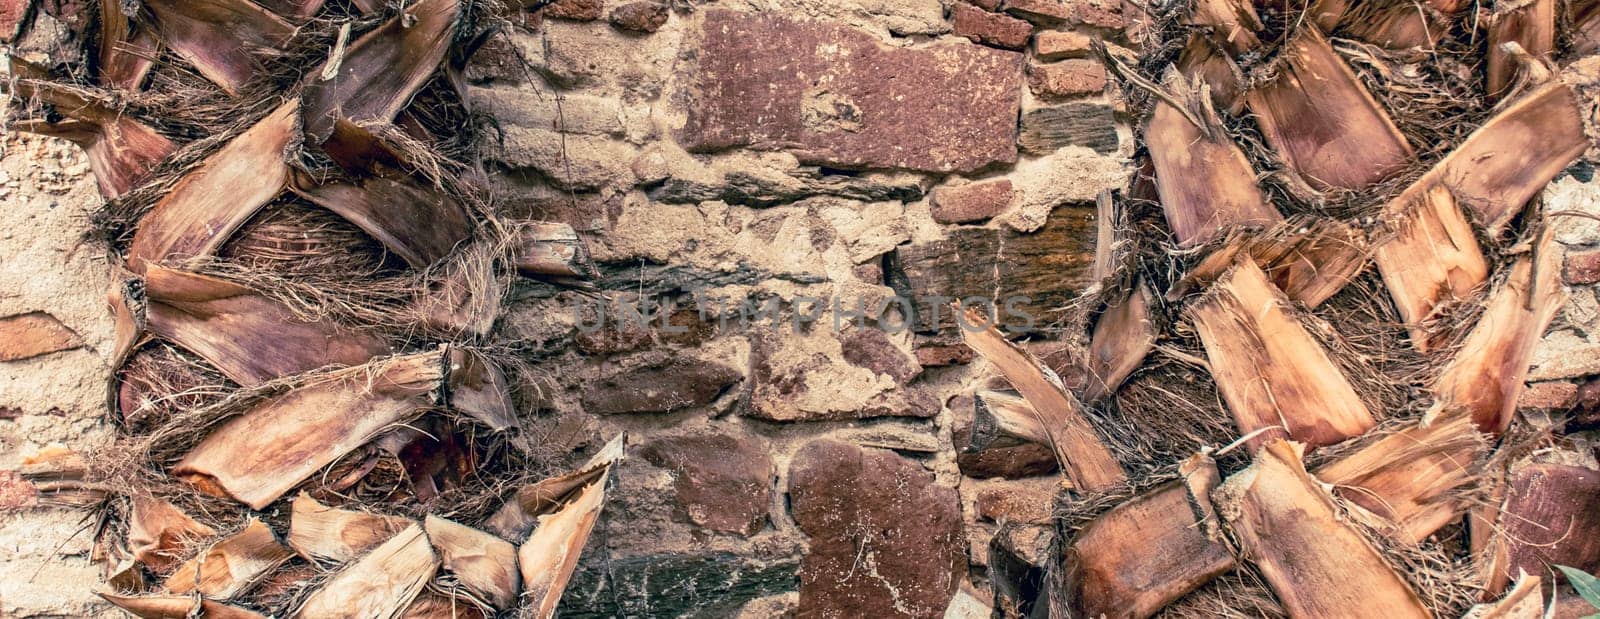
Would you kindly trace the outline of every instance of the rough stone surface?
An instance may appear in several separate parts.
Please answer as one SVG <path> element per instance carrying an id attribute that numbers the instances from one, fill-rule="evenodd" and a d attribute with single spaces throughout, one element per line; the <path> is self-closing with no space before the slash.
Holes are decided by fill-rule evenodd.
<path id="1" fill-rule="evenodd" d="M 918 363 L 925 367 L 939 367 L 965 364 L 972 361 L 976 357 L 975 352 L 965 345 L 947 345 L 931 344 L 917 347 L 914 351 Z"/>
<path id="2" fill-rule="evenodd" d="M 937 401 L 920 389 L 909 388 L 895 376 L 915 374 L 910 368 L 918 368 L 914 358 L 898 344 L 874 336 L 858 335 L 853 345 L 871 350 L 857 350 L 849 354 L 857 361 L 841 365 L 831 360 L 845 358 L 844 343 L 825 326 L 817 326 L 810 335 L 759 333 L 751 335 L 752 342 L 749 402 L 744 412 L 746 416 L 779 421 L 810 421 L 869 418 L 886 416 L 931 417 L 939 412 Z"/>
<path id="3" fill-rule="evenodd" d="M 773 480 L 773 462 L 767 454 L 767 447 L 753 439 L 723 435 L 671 437 L 650 442 L 639 449 L 645 460 L 672 473 L 680 517 L 708 530 L 750 536 L 766 524 Z"/>
<path id="4" fill-rule="evenodd" d="M 721 364 L 689 357 L 674 356 L 621 371 L 593 381 L 584 388 L 582 397 L 586 410 L 598 414 L 661 413 L 702 406 L 711 402 L 725 389 L 739 380 L 742 376 L 737 370 Z"/>
<path id="5" fill-rule="evenodd" d="M 1034 94 L 1044 98 L 1064 98 L 1103 93 L 1107 83 L 1107 74 L 1104 66 L 1097 61 L 1088 59 L 1070 59 L 1058 62 L 1043 64 L 1031 64 L 1028 68 L 1029 87 Z"/>
<path id="6" fill-rule="evenodd" d="M 688 119 L 680 139 L 691 150 L 708 151 L 743 146 L 790 149 L 804 162 L 852 168 L 902 168 L 933 171 L 962 171 L 1015 160 L 1014 137 L 1019 84 L 1016 67 L 1021 55 L 968 44 L 944 43 L 917 49 L 884 47 L 865 32 L 850 28 L 714 9 L 705 13 L 699 64 L 691 87 Z M 877 79 L 888 72 L 898 76 L 893 80 Z"/>
<path id="7" fill-rule="evenodd" d="M 968 223 L 986 220 L 1002 213 L 1010 206 L 1014 195 L 1011 180 L 1003 178 L 960 185 L 941 187 L 932 194 L 931 210 L 934 220 L 941 223 Z"/>
<path id="8" fill-rule="evenodd" d="M 987 450 L 975 453 L 965 450 L 970 443 L 971 429 L 971 404 L 968 398 L 966 406 L 958 408 L 956 404 L 952 404 L 952 411 L 966 411 L 964 419 L 958 418 L 957 425 L 953 429 L 953 443 L 957 451 L 957 463 L 962 474 L 976 479 L 1000 477 L 1013 479 L 1050 474 L 1058 469 L 1053 453 L 1047 447 L 1031 444 Z"/>
<path id="9" fill-rule="evenodd" d="M 1070 31 L 1051 31 L 1039 31 L 1033 39 L 1035 56 L 1038 60 L 1051 61 L 1074 57 L 1088 56 L 1092 51 L 1093 38 L 1083 33 Z"/>
<path id="10" fill-rule="evenodd" d="M 1518 408 L 1529 409 L 1565 409 L 1573 407 L 1577 402 L 1579 389 L 1579 385 L 1571 382 L 1560 381 L 1534 383 L 1525 387 L 1518 399 Z"/>
<path id="11" fill-rule="evenodd" d="M 1570 285 L 1588 285 L 1600 283 L 1600 249 L 1586 249 L 1588 250 L 1569 251 L 1565 258 L 1563 267 L 1563 280 Z"/>
<path id="12" fill-rule="evenodd" d="M 1037 155 L 1047 154 L 1063 147 L 1074 145 L 1087 147 L 1103 154 L 1117 152 L 1119 141 L 1114 113 L 1109 106 L 1097 103 L 1074 102 L 1061 105 L 1032 109 L 1023 114 L 1020 126 L 1019 142 L 1024 152 Z"/>
<path id="13" fill-rule="evenodd" d="M 543 10 L 544 17 L 582 21 L 592 21 L 600 18 L 604 4 L 603 0 L 556 0 Z"/>
<path id="14" fill-rule="evenodd" d="M 1056 496 L 1061 486 L 1059 477 L 1049 476 L 1014 480 L 996 480 L 983 484 L 977 491 L 974 504 L 977 518 L 1003 524 L 1008 522 L 1041 525 L 1051 525 Z"/>
<path id="15" fill-rule="evenodd" d="M 796 589 L 799 560 L 791 558 L 769 561 L 723 551 L 704 553 L 665 552 L 661 554 L 626 558 L 582 566 L 575 573 L 561 599 L 558 615 L 562 617 L 608 619 L 619 617 L 705 617 L 730 616 L 749 601 Z"/>
<path id="16" fill-rule="evenodd" d="M 1119 0 L 1004 0 L 1005 10 L 1036 22 L 1046 24 L 1060 24 L 1079 25 L 1115 30 L 1125 27 Z"/>
<path id="17" fill-rule="evenodd" d="M 1020 50 L 1026 47 L 1034 27 L 1026 21 L 988 11 L 966 3 L 958 2 L 951 9 L 953 33 L 966 37 L 972 41 L 1005 49 Z"/>
<path id="18" fill-rule="evenodd" d="M 941 617 L 963 578 L 966 566 L 959 508 L 955 490 L 934 483 L 933 474 L 914 462 L 888 451 L 862 448 L 831 440 L 820 440 L 807 445 L 793 456 L 788 489 L 796 522 L 811 543 L 801 565 L 799 616 L 836 617 Z"/>
<path id="19" fill-rule="evenodd" d="M 612 9 L 608 19 L 612 25 L 622 30 L 638 32 L 651 33 L 658 31 L 666 22 L 670 13 L 668 7 L 664 4 L 647 0 L 627 3 Z"/>
<path id="20" fill-rule="evenodd" d="M 57 319 L 46 312 L 29 312 L 0 318 L 0 361 L 15 361 L 75 348 L 82 345 L 81 339 Z"/>
<path id="21" fill-rule="evenodd" d="M 696 203 L 716 200 L 732 205 L 763 207 L 792 203 L 809 197 L 828 196 L 867 201 L 914 201 L 924 196 L 926 183 L 920 176 L 903 173 L 873 172 L 862 174 L 845 174 L 831 173 L 816 166 L 804 166 L 790 153 L 736 153 L 724 156 L 692 156 L 680 150 L 662 147 L 646 154 L 658 157 L 660 161 L 647 164 L 659 167 L 638 178 L 647 185 L 650 199 L 667 203 Z M 657 178 L 648 181 L 646 175 Z"/>
<path id="22" fill-rule="evenodd" d="M 1029 234 L 982 228 L 960 228 L 952 230 L 946 240 L 897 248 L 897 264 L 908 282 L 901 294 L 917 300 L 918 330 L 933 331 L 956 327 L 950 311 L 937 299 L 969 298 L 998 299 L 1001 324 L 1021 329 L 1042 326 L 1050 311 L 1063 306 L 1085 288 L 1093 253 L 1094 207 L 1085 205 L 1058 208 L 1040 231 Z"/>

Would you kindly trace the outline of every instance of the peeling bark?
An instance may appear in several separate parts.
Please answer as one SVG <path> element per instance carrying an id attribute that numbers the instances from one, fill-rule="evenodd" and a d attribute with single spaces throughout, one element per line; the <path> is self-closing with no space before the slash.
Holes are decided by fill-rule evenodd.
<path id="1" fill-rule="evenodd" d="M 330 137 L 337 118 L 346 118 L 356 123 L 391 122 L 440 65 L 453 36 L 460 7 L 457 0 L 420 0 L 406 8 L 403 14 L 391 19 L 351 43 L 337 66 L 337 74 L 331 79 L 320 79 L 325 67 L 311 71 L 302 97 L 307 134 L 318 143 Z"/>
<path id="2" fill-rule="evenodd" d="M 482 353 L 467 348 L 451 347 L 448 354 L 448 400 L 452 408 L 470 416 L 497 432 L 517 430 L 521 427 L 512 405 L 509 386 L 503 373 Z"/>
<path id="3" fill-rule="evenodd" d="M 505 539 L 525 539 L 536 524 L 541 515 L 549 513 L 563 503 L 578 490 L 606 478 L 613 466 L 623 458 L 624 437 L 620 435 L 611 441 L 582 466 L 571 472 L 545 479 L 518 489 L 484 524 L 484 528 Z"/>
<path id="4" fill-rule="evenodd" d="M 1180 110 L 1167 103 L 1158 103 L 1145 125 L 1143 134 L 1156 170 L 1156 186 L 1168 223 L 1181 247 L 1193 247 L 1209 241 L 1229 226 L 1270 226 L 1284 219 L 1267 200 L 1256 182 L 1256 175 L 1244 153 L 1228 136 L 1203 89 L 1190 84 L 1174 72 L 1165 79 L 1175 99 L 1187 108 Z"/>
<path id="5" fill-rule="evenodd" d="M 1488 452 L 1488 445 L 1467 420 L 1458 418 L 1436 423 L 1411 426 L 1364 447 L 1317 470 L 1317 478 L 1333 486 L 1333 492 L 1382 519 L 1371 523 L 1392 538 L 1407 543 L 1418 543 L 1462 514 L 1470 505 L 1461 495 L 1480 479 L 1481 469 L 1477 461 Z"/>
<path id="6" fill-rule="evenodd" d="M 1124 297 L 1108 306 L 1095 323 L 1089 346 L 1088 379 L 1084 392 L 1084 399 L 1093 402 L 1115 393 L 1117 389 L 1142 363 L 1153 347 L 1158 334 L 1150 315 L 1151 292 L 1141 280 Z"/>
<path id="7" fill-rule="evenodd" d="M 1050 438 L 1037 411 L 1023 398 L 1012 392 L 984 391 L 974 393 L 974 418 L 967 452 L 979 452 L 1030 443 L 1049 446 Z"/>
<path id="8" fill-rule="evenodd" d="M 1184 472 L 1186 480 L 1162 485 L 1103 514 L 1079 532 L 1065 551 L 1066 595 L 1070 616 L 1124 618 L 1150 617 L 1166 605 L 1237 566 L 1231 550 L 1221 537 L 1214 515 L 1200 505 L 1209 505 L 1208 491 L 1218 483 L 1216 466 L 1201 459 L 1191 459 Z"/>
<path id="9" fill-rule="evenodd" d="M 521 577 L 517 567 L 517 547 L 491 534 L 429 514 L 424 522 L 424 530 L 441 560 L 443 569 L 453 574 L 465 588 L 487 601 L 497 609 L 506 610 L 514 604 L 521 589 Z"/>
<path id="10" fill-rule="evenodd" d="M 1060 463 L 1074 487 L 1081 491 L 1097 491 L 1113 487 L 1125 480 L 1126 476 L 1120 465 L 1086 419 L 1082 406 L 1065 388 L 1058 376 L 1042 363 L 1004 338 L 996 328 L 980 314 L 968 308 L 960 331 L 964 342 L 992 364 L 1032 406 L 1038 414 Z M 953 306 L 953 311 L 961 312 L 960 306 Z M 987 326 L 982 330 L 975 330 L 980 326 Z"/>
<path id="11" fill-rule="evenodd" d="M 1566 565 L 1591 574 L 1600 569 L 1600 470 L 1595 470 L 1592 457 L 1558 449 L 1553 458 L 1572 462 L 1526 461 L 1513 465 L 1507 479 L 1507 491 L 1492 537 L 1480 557 L 1486 582 L 1485 595 L 1491 597 L 1499 594 L 1519 573 L 1544 574 L 1552 572 L 1554 565 Z M 1553 582 L 1560 583 L 1565 578 L 1558 575 Z"/>
<path id="12" fill-rule="evenodd" d="M 306 323 L 289 308 L 245 286 L 214 277 L 151 265 L 147 269 L 145 281 L 146 304 L 145 313 L 149 331 L 190 351 L 217 367 L 224 375 L 242 385 L 253 386 L 266 381 L 330 365 L 356 365 L 390 352 L 388 344 L 374 335 L 351 331 L 328 320 Z"/>
<path id="13" fill-rule="evenodd" d="M 518 549 L 517 558 L 527 598 L 534 617 L 547 619 L 554 616 L 557 604 L 572 575 L 582 551 L 603 507 L 612 464 L 620 460 L 624 437 L 620 435 L 600 452 L 605 458 L 597 478 L 575 489 L 563 504 L 553 505 L 537 516 L 535 528 Z"/>
<path id="14" fill-rule="evenodd" d="M 210 494 L 232 498 L 260 510 L 321 469 L 395 424 L 415 417 L 437 403 L 441 396 L 444 367 L 440 351 L 378 359 L 368 364 L 334 372 L 267 398 L 211 433 L 173 468 L 173 473 Z"/>
<path id="15" fill-rule="evenodd" d="M 1363 433 L 1375 425 L 1373 417 L 1327 352 L 1308 332 L 1288 306 L 1288 300 L 1268 280 L 1265 273 L 1250 258 L 1241 256 L 1205 295 L 1191 304 L 1189 311 L 1204 347 L 1217 385 L 1242 435 L 1278 425 L 1281 429 L 1252 438 L 1252 445 L 1261 446 L 1273 436 L 1287 436 L 1314 446 L 1329 445 Z"/>
<path id="16" fill-rule="evenodd" d="M 1469 417 L 1481 432 L 1498 435 L 1508 428 L 1516 411 L 1518 397 L 1524 388 L 1534 350 L 1547 328 L 1568 297 L 1560 280 L 1561 252 L 1549 234 L 1545 234 L 1530 256 L 1523 256 L 1512 265 L 1506 278 L 1492 294 L 1482 315 L 1433 387 L 1436 402 L 1424 418 L 1430 422 L 1457 417 Z"/>
<path id="17" fill-rule="evenodd" d="M 1333 219 L 1296 217 L 1260 234 L 1236 232 L 1207 254 L 1178 281 L 1174 283 L 1167 295 L 1168 301 L 1177 301 L 1194 289 L 1209 283 L 1228 271 L 1241 252 L 1248 254 L 1267 274 L 1272 283 L 1290 299 L 1313 309 L 1338 292 L 1364 269 L 1368 262 L 1369 244 L 1364 233 L 1349 224 Z"/>
<path id="18" fill-rule="evenodd" d="M 1414 153 L 1393 122 L 1315 27 L 1306 27 L 1290 38 L 1275 66 L 1276 77 L 1249 90 L 1245 97 L 1268 143 L 1283 157 L 1288 166 L 1317 188 L 1362 189 L 1403 169 L 1411 162 Z"/>
<path id="19" fill-rule="evenodd" d="M 168 502 L 154 498 L 136 497 L 131 500 L 127 545 L 135 560 L 157 573 L 165 573 L 178 565 L 187 548 L 198 540 L 215 536 L 215 530 L 198 522 Z"/>
<path id="20" fill-rule="evenodd" d="M 105 86 L 131 92 L 139 91 L 159 52 L 159 43 L 150 28 L 135 23 L 122 13 L 119 2 L 101 2 L 100 7 L 100 37 L 98 53 L 100 83 Z"/>
<path id="21" fill-rule="evenodd" d="M 196 600 L 193 596 L 183 595 L 152 595 L 146 596 L 124 595 L 107 592 L 99 592 L 102 598 L 119 608 L 141 619 L 188 619 L 193 616 L 199 616 L 208 619 L 267 619 L 265 615 L 246 609 L 205 599 Z"/>
<path id="22" fill-rule="evenodd" d="M 147 264 L 156 264 L 173 259 L 212 255 L 233 232 L 280 192 L 288 178 L 290 169 L 285 160 L 285 150 L 298 134 L 297 103 L 292 101 L 281 106 L 203 161 L 197 169 L 184 176 L 139 222 L 127 254 L 128 265 L 135 273 L 143 273 Z"/>
<path id="23" fill-rule="evenodd" d="M 1485 60 L 1487 71 L 1485 90 L 1491 100 L 1497 100 L 1511 93 L 1510 88 L 1520 62 L 1505 45 L 1513 42 L 1532 58 L 1548 62 L 1555 51 L 1557 2 L 1553 0 L 1513 0 L 1497 2 L 1489 19 L 1487 52 Z"/>
<path id="24" fill-rule="evenodd" d="M 1499 600 L 1491 604 L 1480 604 L 1470 609 L 1463 619 L 1543 619 L 1546 614 L 1542 597 L 1541 578 L 1535 575 L 1524 574 L 1516 580 L 1516 585 Z"/>
<path id="25" fill-rule="evenodd" d="M 305 493 L 301 493 L 293 501 L 287 543 L 298 554 L 309 561 L 322 561 L 342 563 L 355 559 L 388 539 L 405 527 L 410 522 L 403 518 L 360 511 L 333 508 L 322 504 Z"/>
<path id="26" fill-rule="evenodd" d="M 242 530 L 217 542 L 198 556 L 185 562 L 166 579 L 165 586 L 168 591 L 178 594 L 197 592 L 211 599 L 229 600 L 249 589 L 268 573 L 293 556 L 293 552 L 279 542 L 272 530 L 258 519 L 251 518 Z"/>
<path id="27" fill-rule="evenodd" d="M 1389 204 L 1389 237 L 1375 245 L 1374 259 L 1399 312 L 1411 333 L 1412 344 L 1425 353 L 1435 347 L 1437 332 L 1428 323 L 1437 308 L 1446 303 L 1467 298 L 1473 290 L 1487 278 L 1489 267 L 1471 227 L 1450 190 L 1444 186 L 1434 185 L 1419 193 L 1408 189 L 1407 194 Z"/>
<path id="28" fill-rule="evenodd" d="M 262 66 L 257 55 L 279 49 L 294 33 L 294 26 L 249 0 L 143 0 L 142 4 L 154 19 L 154 27 L 175 53 L 188 61 L 203 75 L 231 95 L 237 95 Z"/>
<path id="29" fill-rule="evenodd" d="M 1300 445 L 1278 439 L 1262 447 L 1251 467 L 1230 477 L 1212 495 L 1245 557 L 1257 565 L 1274 593 L 1292 617 L 1431 617 L 1418 597 L 1366 539 L 1343 520 L 1330 496 L 1302 466 Z"/>
<path id="30" fill-rule="evenodd" d="M 533 222 L 521 226 L 516 232 L 515 265 L 519 273 L 526 277 L 564 281 L 578 279 L 593 279 L 599 276 L 590 259 L 586 246 L 571 226 L 563 223 Z"/>
<path id="31" fill-rule="evenodd" d="M 347 566 L 306 599 L 294 615 L 297 619 L 339 619 L 354 617 L 392 619 L 400 616 L 434 576 L 440 562 L 420 525 L 412 523 L 359 560 Z"/>
<path id="32" fill-rule="evenodd" d="M 48 73 L 41 67 L 32 65 L 13 56 L 10 60 L 12 92 L 14 96 L 44 104 L 66 119 L 57 121 L 50 118 L 14 121 L 11 125 L 13 129 L 67 139 L 83 148 L 102 195 L 112 199 L 120 197 L 142 181 L 152 168 L 175 149 L 174 143 L 151 127 L 132 118 L 85 89 L 68 87 L 47 81 Z"/>

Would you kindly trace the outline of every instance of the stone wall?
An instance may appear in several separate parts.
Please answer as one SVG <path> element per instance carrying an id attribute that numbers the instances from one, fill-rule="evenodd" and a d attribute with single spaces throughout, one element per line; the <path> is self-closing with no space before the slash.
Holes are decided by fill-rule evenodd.
<path id="1" fill-rule="evenodd" d="M 1003 580 L 1029 586 L 1050 542 L 1046 520 L 1059 480 L 1048 452 L 1034 447 L 963 455 L 973 388 L 988 384 L 989 374 L 954 337 L 938 303 L 891 304 L 875 321 L 847 315 L 903 295 L 999 298 L 1021 295 L 1046 336 L 1055 311 L 1086 286 L 1098 192 L 1124 186 L 1134 145 L 1104 69 L 1089 56 L 1094 38 L 1134 48 L 1140 18 L 1115 0 L 834 0 L 621 1 L 562 0 L 512 33 L 492 39 L 468 69 L 471 105 L 486 119 L 491 177 L 501 210 L 511 216 L 565 221 L 585 235 L 599 268 L 604 310 L 590 297 L 534 286 L 524 287 L 498 328 L 538 366 L 540 402 L 529 430 L 535 440 L 575 459 L 618 431 L 629 432 L 629 457 L 563 604 L 562 616 L 770 617 L 802 610 L 813 617 L 980 616 L 1019 597 Z M 97 613 L 81 513 L 38 505 L 32 489 L 12 472 L 26 455 L 56 441 L 88 449 L 99 439 L 109 329 L 101 251 L 79 241 L 97 197 L 78 151 L 56 141 L 7 134 L 0 184 L 8 208 L 0 210 L 0 317 L 0 351 L 29 342 L 38 355 L 0 362 L 0 569 L 0 616 L 78 616 Z M 1600 317 L 1592 285 L 1600 281 L 1600 225 L 1572 217 L 1562 223 L 1574 300 L 1542 346 L 1526 407 L 1600 406 L 1600 387 L 1581 378 L 1600 372 Z M 1600 214 L 1598 186 L 1575 173 L 1556 182 L 1546 200 L 1552 207 Z M 659 304 L 649 326 L 617 322 L 642 300 Z"/>

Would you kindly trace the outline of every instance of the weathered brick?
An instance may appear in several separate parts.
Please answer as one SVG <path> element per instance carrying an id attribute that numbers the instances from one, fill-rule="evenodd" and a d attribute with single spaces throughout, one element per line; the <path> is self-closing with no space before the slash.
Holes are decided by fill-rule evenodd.
<path id="1" fill-rule="evenodd" d="M 14 361 L 74 348 L 82 345 L 81 339 L 71 330 L 50 314 L 43 312 L 31 312 L 0 318 L 0 361 Z"/>
<path id="2" fill-rule="evenodd" d="M 581 21 L 592 21 L 598 19 L 602 16 L 603 0 L 557 0 L 542 10 L 544 17 Z"/>
<path id="3" fill-rule="evenodd" d="M 1067 31 L 1041 31 L 1036 34 L 1033 40 L 1036 59 L 1047 61 L 1052 61 L 1066 58 L 1088 56 L 1092 50 L 1092 37 L 1082 33 Z"/>
<path id="4" fill-rule="evenodd" d="M 1518 408 L 1549 409 L 1565 409 L 1573 407 L 1577 403 L 1579 386 L 1576 384 L 1564 381 L 1549 381 L 1529 384 L 1518 397 Z"/>
<path id="5" fill-rule="evenodd" d="M 669 16 L 668 7 L 664 4 L 657 2 L 646 0 L 622 5 L 612 10 L 609 16 L 610 23 L 619 29 L 628 31 L 652 33 L 660 29 L 665 23 Z"/>
<path id="6" fill-rule="evenodd" d="M 1005 211 L 1011 203 L 1014 193 L 1011 182 L 1006 178 L 976 182 L 963 185 L 941 187 L 933 191 L 931 201 L 932 216 L 937 222 L 950 224 L 976 222 L 991 218 Z"/>
<path id="7" fill-rule="evenodd" d="M 988 11 L 999 11 L 1001 7 L 1001 0 L 966 0 L 966 2 L 973 5 L 984 9 Z"/>
<path id="8" fill-rule="evenodd" d="M 842 25 L 717 9 L 705 11 L 702 46 L 690 89 L 688 120 L 680 137 L 686 148 L 698 152 L 740 147 L 791 149 L 801 161 L 847 168 L 899 168 L 932 171 L 966 171 L 997 163 L 1015 162 L 1016 113 L 1019 102 L 1021 54 L 960 42 L 947 42 L 915 48 L 887 47 L 866 31 Z"/>
<path id="9" fill-rule="evenodd" d="M 1030 89 L 1038 96 L 1049 98 L 1074 97 L 1102 93 L 1106 86 L 1107 74 L 1104 66 L 1095 60 L 1085 59 L 1070 59 L 1054 63 L 1030 65 L 1028 71 Z"/>
<path id="10" fill-rule="evenodd" d="M 1563 272 L 1564 281 L 1569 284 L 1576 285 L 1587 285 L 1600 283 L 1600 249 L 1590 249 L 1586 250 L 1570 251 L 1565 258 Z"/>
<path id="11" fill-rule="evenodd" d="M 1026 47 L 1033 29 L 1031 24 L 1023 20 L 996 13 L 989 12 L 975 6 L 963 3 L 956 3 L 952 8 L 952 29 L 955 34 L 965 37 L 973 41 L 1005 49 L 1019 50 Z"/>
<path id="12" fill-rule="evenodd" d="M 0 471 L 0 512 L 22 509 L 36 504 L 38 493 L 33 484 L 25 480 L 15 471 Z"/>
<path id="13" fill-rule="evenodd" d="M 1121 10 L 1121 0 L 1005 0 L 1004 10 L 1038 23 L 1051 24 L 1065 23 L 1106 29 L 1119 30 L 1125 26 Z"/>
<path id="14" fill-rule="evenodd" d="M 924 367 L 941 367 L 969 363 L 975 358 L 975 354 L 970 347 L 963 344 L 953 344 L 947 345 L 931 344 L 917 347 L 914 351 L 915 356 L 919 364 Z"/>

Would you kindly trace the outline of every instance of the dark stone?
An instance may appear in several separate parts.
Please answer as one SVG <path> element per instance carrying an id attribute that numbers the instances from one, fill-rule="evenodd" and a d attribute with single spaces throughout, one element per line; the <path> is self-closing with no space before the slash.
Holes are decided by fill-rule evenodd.
<path id="1" fill-rule="evenodd" d="M 917 463 L 887 450 L 867 449 L 827 439 L 810 442 L 795 455 L 790 468 L 789 493 L 796 523 L 809 538 L 810 546 L 801 563 L 799 615 L 811 617 L 942 617 L 959 584 L 965 580 L 967 568 L 959 502 L 954 489 L 935 484 L 933 474 Z"/>
<path id="2" fill-rule="evenodd" d="M 896 168 L 931 171 L 968 171 L 994 163 L 1015 161 L 1016 118 L 1020 84 L 1020 54 L 963 43 L 942 43 L 916 48 L 886 47 L 867 31 L 829 23 L 715 9 L 705 13 L 699 65 L 691 86 L 688 118 L 681 140 L 690 150 L 707 151 L 741 147 L 790 149 L 804 162 L 859 169 Z"/>
<path id="3" fill-rule="evenodd" d="M 908 176 L 830 174 L 812 165 L 789 173 L 792 182 L 781 182 L 767 176 L 734 172 L 727 173 L 718 183 L 707 183 L 698 179 L 671 177 L 646 192 L 653 201 L 672 204 L 697 203 L 714 200 L 742 206 L 765 207 L 787 204 L 814 196 L 831 196 L 869 202 L 893 201 L 912 202 L 921 199 L 925 192 L 922 181 Z"/>
<path id="4" fill-rule="evenodd" d="M 1005 49 L 1020 50 L 1026 47 L 1034 27 L 1028 22 L 1008 16 L 990 12 L 966 3 L 957 3 L 951 8 L 952 28 L 954 34 L 965 37 L 975 42 Z"/>
<path id="5" fill-rule="evenodd" d="M 948 405 L 954 414 L 952 426 L 952 444 L 957 453 L 957 465 L 963 475 L 980 479 L 998 477 L 1012 479 L 1052 474 L 1058 469 L 1054 455 L 1048 447 L 1035 444 L 1026 444 L 1010 447 L 988 449 L 981 452 L 969 452 L 973 406 L 971 395 L 962 395 L 952 399 Z"/>
<path id="6" fill-rule="evenodd" d="M 1050 550 L 1054 536 L 1053 529 L 1049 527 L 1024 525 L 1004 525 L 991 539 L 988 556 L 990 580 L 995 592 L 997 606 L 1013 609 L 1017 616 L 1032 617 L 1045 605 L 1041 597 L 1045 590 Z"/>
<path id="7" fill-rule="evenodd" d="M 582 390 L 582 401 L 586 411 L 597 414 L 665 413 L 709 404 L 728 387 L 740 380 L 741 374 L 731 367 L 690 357 L 673 356 L 647 363 L 587 383 Z"/>
<path id="8" fill-rule="evenodd" d="M 840 335 L 844 360 L 853 365 L 869 369 L 876 373 L 889 375 L 898 384 L 904 385 L 922 371 L 914 359 L 891 342 L 885 332 L 879 329 L 870 327 L 853 329 Z"/>
<path id="9" fill-rule="evenodd" d="M 669 14 L 668 8 L 665 4 L 649 1 L 640 1 L 622 5 L 612 10 L 609 17 L 610 23 L 618 29 L 637 32 L 654 33 L 667 21 Z"/>
<path id="10" fill-rule="evenodd" d="M 1115 153 L 1119 142 L 1114 114 L 1109 106 L 1096 103 L 1077 102 L 1031 110 L 1022 115 L 1019 142 L 1024 152 L 1037 155 L 1045 155 L 1065 146 L 1074 145 L 1087 147 L 1103 154 Z"/>
<path id="11" fill-rule="evenodd" d="M 917 330 L 955 332 L 955 324 L 947 299 L 976 297 L 997 302 L 1001 325 L 1009 329 L 1038 328 L 1090 283 L 1088 278 L 1094 250 L 1095 210 L 1092 205 L 1071 205 L 1055 208 L 1042 228 L 1026 235 L 1009 230 L 963 227 L 952 230 L 946 239 L 917 245 L 899 246 L 890 265 L 899 271 L 887 274 L 890 287 L 916 301 Z M 1027 328 L 1026 317 L 1032 317 L 1035 324 Z M 1005 302 L 1015 297 L 1009 312 Z"/>
<path id="12" fill-rule="evenodd" d="M 722 435 L 665 438 L 648 443 L 639 450 L 645 461 L 673 472 L 677 517 L 706 529 L 751 536 L 766 524 L 774 476 L 773 464 L 764 446 L 748 438 Z"/>
<path id="13" fill-rule="evenodd" d="M 1079 25 L 1110 30 L 1121 30 L 1125 24 L 1120 0 L 1004 0 L 1005 10 L 1036 23 L 1055 25 L 1060 24 Z"/>
<path id="14" fill-rule="evenodd" d="M 799 586 L 799 561 L 789 555 L 767 560 L 724 552 L 710 552 L 702 554 L 673 553 L 581 562 L 562 597 L 556 616 L 572 619 L 610 619 L 618 617 L 683 617 L 708 618 L 733 616 L 744 604 L 754 599 L 794 590 Z"/>
<path id="15" fill-rule="evenodd" d="M 932 191 L 931 213 L 934 220 L 943 223 L 966 223 L 982 221 L 993 217 L 1005 211 L 1011 203 L 1014 193 L 1010 180 L 1002 178 L 994 180 L 975 182 L 964 185 L 944 186 Z"/>

